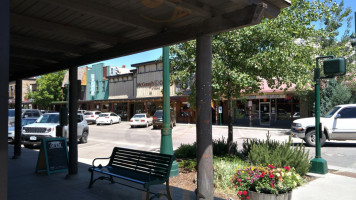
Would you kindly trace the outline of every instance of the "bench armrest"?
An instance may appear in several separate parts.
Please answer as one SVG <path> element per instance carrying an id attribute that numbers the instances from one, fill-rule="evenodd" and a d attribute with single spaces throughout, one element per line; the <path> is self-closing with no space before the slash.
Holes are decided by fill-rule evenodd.
<path id="1" fill-rule="evenodd" d="M 96 162 L 94 161 L 101 159 L 101 160 L 105 159 L 109 159 L 112 157 L 107 157 L 109 158 L 95 158 L 92 163 L 93 168 L 94 167 L 97 167 L 93 164 Z M 99 166 L 101 169 L 101 164 L 100 163 L 98 167 L 97 165 L 98 168 Z"/>

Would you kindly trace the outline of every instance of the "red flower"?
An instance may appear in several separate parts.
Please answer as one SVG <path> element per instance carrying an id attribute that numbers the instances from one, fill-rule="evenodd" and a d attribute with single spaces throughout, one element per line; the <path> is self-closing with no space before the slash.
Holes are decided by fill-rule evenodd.
<path id="1" fill-rule="evenodd" d="M 246 198 L 247 200 L 251 197 L 248 196 L 246 196 Z"/>
<path id="2" fill-rule="evenodd" d="M 238 191 L 238 195 L 241 196 L 242 194 L 242 192 L 240 191 Z"/>
<path id="3" fill-rule="evenodd" d="M 239 179 L 236 181 L 240 182 L 243 180 Z"/>
<path id="4" fill-rule="evenodd" d="M 244 184 L 240 183 L 240 187 L 241 186 Z"/>
<path id="5" fill-rule="evenodd" d="M 284 170 L 285 169 L 288 171 L 290 171 L 290 167 L 288 166 L 284 166 Z"/>
<path id="6" fill-rule="evenodd" d="M 247 191 L 243 191 L 242 195 L 243 193 L 243 195 L 247 195 Z"/>
<path id="7" fill-rule="evenodd" d="M 263 178 L 265 174 L 265 172 L 263 170 L 260 176 L 261 177 Z"/>
<path id="8" fill-rule="evenodd" d="M 274 176 L 275 175 L 271 174 L 270 173 L 269 178 L 274 178 Z"/>
<path id="9" fill-rule="evenodd" d="M 274 183 L 274 181 L 270 183 L 271 187 L 275 188 Z"/>
<path id="10" fill-rule="evenodd" d="M 244 200 L 244 198 L 241 198 L 241 200 Z"/>

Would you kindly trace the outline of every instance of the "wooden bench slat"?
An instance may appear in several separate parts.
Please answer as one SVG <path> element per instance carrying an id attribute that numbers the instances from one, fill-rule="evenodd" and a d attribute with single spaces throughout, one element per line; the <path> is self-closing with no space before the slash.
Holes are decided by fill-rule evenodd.
<path id="1" fill-rule="evenodd" d="M 133 156 L 125 156 L 118 154 L 117 153 L 114 159 L 115 160 L 121 160 L 137 162 L 141 161 L 144 162 L 148 162 L 158 165 L 169 165 L 170 161 L 171 160 L 164 160 L 164 161 L 157 159 L 153 159 L 142 156 L 141 157 Z"/>
<path id="2" fill-rule="evenodd" d="M 133 170 L 136 171 L 138 171 L 155 174 L 159 174 L 163 176 L 165 176 L 167 174 L 168 170 L 163 168 L 151 167 L 147 165 L 131 165 L 124 162 L 114 162 L 112 166 L 113 167 L 120 167 Z M 152 172 L 150 171 L 153 170 Z"/>
<path id="3" fill-rule="evenodd" d="M 91 179 L 89 185 L 90 188 L 96 180 L 100 180 L 105 179 L 110 181 L 115 184 L 113 177 L 122 179 L 128 181 L 143 185 L 147 194 L 146 198 L 149 199 L 149 191 L 150 185 L 153 185 L 166 183 L 167 197 L 171 198 L 169 190 L 169 176 L 174 156 L 170 155 L 143 151 L 118 147 L 115 147 L 112 152 L 108 165 L 104 166 L 97 167 L 93 166 L 88 169 L 91 173 Z M 100 173 L 106 175 L 97 178 L 93 181 L 93 173 L 95 172 Z"/>
<path id="4" fill-rule="evenodd" d="M 130 154 L 126 152 L 125 153 L 121 152 L 116 152 L 115 157 L 118 156 L 121 158 L 125 159 L 126 158 L 140 159 L 147 160 L 153 160 L 159 162 L 165 163 L 169 163 L 170 159 L 169 157 L 164 157 L 154 156 L 150 154 L 142 154 L 144 153 L 138 154 L 139 153 Z"/>

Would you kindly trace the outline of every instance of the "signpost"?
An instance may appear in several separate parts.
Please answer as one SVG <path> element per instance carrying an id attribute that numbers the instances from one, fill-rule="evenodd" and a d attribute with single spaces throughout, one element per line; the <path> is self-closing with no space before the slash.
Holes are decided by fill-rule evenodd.
<path id="1" fill-rule="evenodd" d="M 46 171 L 48 175 L 52 173 L 63 172 L 67 172 L 68 170 L 68 152 L 67 143 L 65 138 L 48 138 L 46 139 L 42 139 L 40 150 L 37 163 L 36 170 L 35 172 L 37 173 L 41 171 Z"/>
<path id="2" fill-rule="evenodd" d="M 320 139 L 323 133 L 321 129 L 320 118 L 320 79 L 330 78 L 341 75 L 344 75 L 346 71 L 346 63 L 344 58 L 340 58 L 334 59 L 334 56 L 323 56 L 316 58 L 316 68 L 314 69 L 315 89 L 315 142 L 316 154 L 315 158 L 311 160 L 311 165 L 310 172 L 321 174 L 326 174 L 328 171 L 327 162 L 321 156 L 321 152 Z M 326 77 L 320 77 L 320 73 L 319 62 L 320 59 L 324 59 L 326 58 L 330 58 L 332 59 L 325 60 L 323 64 L 324 73 Z"/>
<path id="3" fill-rule="evenodd" d="M 222 106 L 220 106 L 219 105 L 218 110 L 220 121 L 220 125 L 222 125 L 222 116 L 221 118 L 222 112 Z"/>

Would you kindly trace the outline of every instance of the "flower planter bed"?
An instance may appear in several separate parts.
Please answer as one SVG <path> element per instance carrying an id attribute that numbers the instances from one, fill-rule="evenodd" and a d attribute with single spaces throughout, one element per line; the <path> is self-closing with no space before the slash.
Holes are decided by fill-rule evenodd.
<path id="1" fill-rule="evenodd" d="M 292 198 L 292 191 L 288 192 L 289 193 L 276 194 L 272 194 L 260 193 L 252 191 L 248 191 L 249 199 L 250 200 L 291 200 Z"/>

